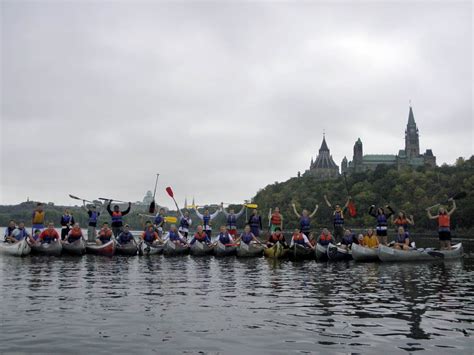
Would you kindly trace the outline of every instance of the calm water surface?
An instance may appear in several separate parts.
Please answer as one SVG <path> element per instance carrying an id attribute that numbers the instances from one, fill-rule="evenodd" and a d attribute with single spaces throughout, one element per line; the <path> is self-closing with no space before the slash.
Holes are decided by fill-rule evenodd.
<path id="1" fill-rule="evenodd" d="M 81 258 L 65 257 L 32 257 L 20 258 L 0 256 L 0 352 L 85 353 L 199 353 L 263 353 L 280 354 L 308 352 L 331 353 L 365 353 L 429 351 L 436 354 L 455 353 L 472 354 L 474 343 L 474 259 L 468 258 L 461 261 L 422 264 L 342 263 L 294 263 L 289 261 L 275 262 L 262 258 L 242 260 L 234 257 L 226 259 L 181 257 L 99 257 L 87 255 Z"/>

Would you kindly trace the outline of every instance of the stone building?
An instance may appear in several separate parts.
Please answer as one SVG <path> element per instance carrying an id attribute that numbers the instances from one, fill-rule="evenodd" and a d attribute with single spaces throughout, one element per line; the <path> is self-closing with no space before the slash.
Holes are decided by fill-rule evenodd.
<path id="1" fill-rule="evenodd" d="M 331 155 L 327 144 L 325 139 L 325 135 L 323 135 L 323 140 L 318 154 L 315 161 L 311 160 L 310 168 L 303 174 L 308 176 L 313 176 L 321 180 L 335 178 L 339 176 L 339 168 L 334 161 Z"/>

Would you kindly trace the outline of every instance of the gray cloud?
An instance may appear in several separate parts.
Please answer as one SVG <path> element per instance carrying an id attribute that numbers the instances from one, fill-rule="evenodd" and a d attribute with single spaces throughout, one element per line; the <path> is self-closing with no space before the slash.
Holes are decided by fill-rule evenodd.
<path id="1" fill-rule="evenodd" d="M 204 3 L 24 2 L 2 1 L 1 65 L 2 84 L 0 203 L 15 203 L 29 198 L 65 203 L 69 192 L 91 198 L 107 195 L 121 199 L 138 200 L 153 186 L 154 172 L 161 172 L 160 186 L 173 185 L 180 201 L 195 195 L 198 202 L 241 201 L 269 183 L 284 180 L 306 169 L 319 147 L 324 129 L 333 157 L 339 165 L 344 156 L 351 157 L 353 143 L 360 136 L 366 153 L 396 153 L 402 146 L 410 98 L 421 135 L 421 149 L 432 148 L 440 163 L 452 163 L 457 157 L 473 155 L 472 96 L 472 6 L 470 2 L 444 3 L 381 2 L 349 4 L 301 3 Z M 158 202 L 172 206 L 161 189 Z"/>

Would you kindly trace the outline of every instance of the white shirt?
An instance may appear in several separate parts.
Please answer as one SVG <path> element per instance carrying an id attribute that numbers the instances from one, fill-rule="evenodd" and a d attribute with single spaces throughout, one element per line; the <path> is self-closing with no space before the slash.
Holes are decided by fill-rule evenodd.
<path id="1" fill-rule="evenodd" d="M 309 240 L 305 234 L 303 234 L 303 237 L 306 244 L 309 244 Z M 292 235 L 291 244 L 290 242 L 290 247 L 291 247 L 295 244 L 294 242 L 294 238 Z"/>

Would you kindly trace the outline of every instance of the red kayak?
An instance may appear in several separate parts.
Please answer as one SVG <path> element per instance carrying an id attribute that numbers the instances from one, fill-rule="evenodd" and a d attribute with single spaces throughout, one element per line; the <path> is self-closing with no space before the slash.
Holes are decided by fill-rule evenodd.
<path id="1" fill-rule="evenodd" d="M 94 243 L 87 243 L 86 247 L 86 251 L 88 254 L 92 254 L 106 256 L 112 256 L 115 254 L 115 250 L 116 246 L 114 241 L 112 240 L 105 244 L 99 245 L 98 245 Z"/>

